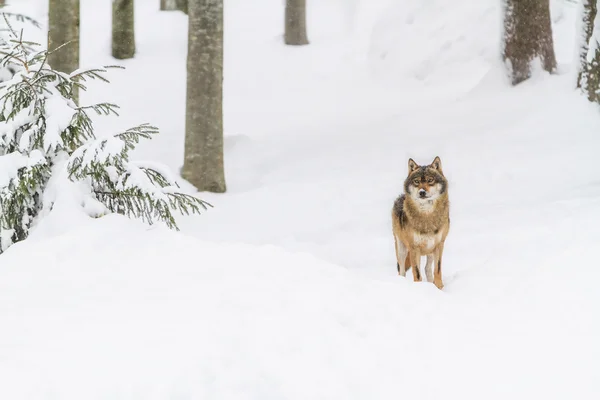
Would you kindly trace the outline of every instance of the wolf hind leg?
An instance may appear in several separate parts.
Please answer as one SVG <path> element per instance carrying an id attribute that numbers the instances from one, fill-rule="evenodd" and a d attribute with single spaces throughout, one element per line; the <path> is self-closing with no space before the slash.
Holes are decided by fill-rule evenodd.
<path id="1" fill-rule="evenodd" d="M 405 253 L 407 254 L 405 260 L 405 274 L 409 269 L 410 271 L 411 266 L 410 261 L 410 252 Z M 399 272 L 400 270 L 400 266 L 398 262 L 397 261 L 397 266 Z"/>
<path id="2" fill-rule="evenodd" d="M 421 256 L 418 250 L 412 249 L 410 253 L 410 265 L 414 267 L 413 272 L 414 281 L 416 282 L 420 282 L 422 280 L 421 276 L 420 267 L 420 258 Z"/>
<path id="3" fill-rule="evenodd" d="M 432 283 L 434 280 L 432 267 L 434 259 L 433 254 L 428 254 L 426 260 L 425 270 L 427 282 Z"/>

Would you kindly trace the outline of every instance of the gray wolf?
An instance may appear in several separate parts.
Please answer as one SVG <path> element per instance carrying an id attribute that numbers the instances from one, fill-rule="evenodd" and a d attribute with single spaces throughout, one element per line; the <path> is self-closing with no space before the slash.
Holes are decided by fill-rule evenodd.
<path id="1" fill-rule="evenodd" d="M 414 281 L 421 281 L 420 260 L 421 256 L 427 256 L 425 271 L 428 282 L 433 282 L 439 290 L 443 288 L 442 275 L 442 259 L 444 244 L 450 228 L 448 182 L 443 172 L 440 158 L 436 157 L 430 165 L 419 166 L 411 157 L 408 162 L 408 175 L 404 183 L 404 193 L 395 200 L 392 211 L 392 226 L 395 244 L 398 274 L 404 277 L 407 270 L 414 266 L 413 272 Z M 436 265 L 432 275 L 432 264 Z"/>

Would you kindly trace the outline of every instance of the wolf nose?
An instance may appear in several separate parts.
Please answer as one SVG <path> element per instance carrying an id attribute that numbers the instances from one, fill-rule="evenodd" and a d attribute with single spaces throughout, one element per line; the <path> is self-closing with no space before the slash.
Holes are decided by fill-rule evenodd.
<path id="1" fill-rule="evenodd" d="M 421 189 L 419 192 L 420 197 L 422 198 L 426 197 L 427 193 L 424 189 Z"/>

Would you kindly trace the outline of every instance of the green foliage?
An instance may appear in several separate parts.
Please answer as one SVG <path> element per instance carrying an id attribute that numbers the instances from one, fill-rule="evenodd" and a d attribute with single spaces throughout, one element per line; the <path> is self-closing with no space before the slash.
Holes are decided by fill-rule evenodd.
<path id="1" fill-rule="evenodd" d="M 211 205 L 195 197 L 181 192 L 175 180 L 159 166 L 138 164 L 129 160 L 129 153 L 143 139 L 150 139 L 159 132 L 156 127 L 144 124 L 113 135 L 98 136 L 94 130 L 92 115 L 117 115 L 118 106 L 110 102 L 78 107 L 73 101 L 74 88 L 86 90 L 86 83 L 91 80 L 107 81 L 105 74 L 109 68 L 121 68 L 116 66 L 77 71 L 67 74 L 53 70 L 47 63 L 48 50 L 34 51 L 38 44 L 24 41 L 22 35 L 14 32 L 5 16 L 9 34 L 5 40 L 0 40 L 0 68 L 10 66 L 15 69 L 12 79 L 0 84 L 0 253 L 15 242 L 25 239 L 33 222 L 44 208 L 52 208 L 54 199 L 48 198 L 47 189 L 52 176 L 60 176 L 60 171 L 66 171 L 65 178 L 77 184 L 83 194 L 104 205 L 106 212 L 118 213 L 150 223 L 161 221 L 171 228 L 178 229 L 173 213 L 192 214 L 197 213 Z"/>
<path id="2" fill-rule="evenodd" d="M 39 154 L 37 159 L 31 157 L 25 165 L 19 167 L 16 172 L 16 176 L 9 180 L 8 184 L 0 189 L 0 238 L 2 239 L 0 243 L 0 252 L 13 243 L 24 239 L 28 236 L 28 231 L 32 218 L 38 213 L 41 208 L 41 197 L 43 189 L 43 185 L 47 182 L 50 175 L 50 169 L 44 158 Z"/>
<path id="3" fill-rule="evenodd" d="M 177 210 L 183 214 L 198 213 L 209 204 L 197 198 L 177 191 L 178 186 L 156 169 L 131 163 L 128 158 L 128 152 L 134 149 L 140 139 L 149 139 L 159 131 L 156 127 L 145 124 L 115 135 L 93 141 L 78 148 L 71 156 L 68 168 L 70 178 L 81 180 L 88 179 L 96 199 L 103 203 L 110 211 L 139 218 L 149 223 L 159 219 L 172 228 L 178 229 L 172 211 Z M 92 160 L 86 163 L 86 159 Z"/>

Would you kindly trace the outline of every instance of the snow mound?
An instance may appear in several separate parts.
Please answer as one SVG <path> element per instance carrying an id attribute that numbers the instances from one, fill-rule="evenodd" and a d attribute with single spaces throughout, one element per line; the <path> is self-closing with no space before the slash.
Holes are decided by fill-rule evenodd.
<path id="1" fill-rule="evenodd" d="M 438 84 L 450 81 L 478 80 L 498 60 L 501 26 L 501 11 L 500 2 L 488 0 L 475 1 L 469 0 L 461 0 L 450 2 L 443 0 L 403 0 L 389 5 L 375 22 L 371 36 L 369 53 L 373 74 L 383 81 L 397 81 L 407 78 L 427 84 Z"/>
<path id="2" fill-rule="evenodd" d="M 443 0 L 371 0 L 374 4 L 363 1 L 361 13 L 370 15 L 370 19 L 363 16 L 363 37 L 367 37 L 369 66 L 373 76 L 382 82 L 404 86 L 411 81 L 422 86 L 468 88 L 475 84 L 490 71 L 501 67 L 501 41 L 503 18 L 502 2 L 494 0 L 458 0 L 451 2 Z M 553 33 L 559 69 L 573 60 L 576 29 L 573 22 L 577 14 L 577 2 L 565 0 L 550 0 Z"/>

